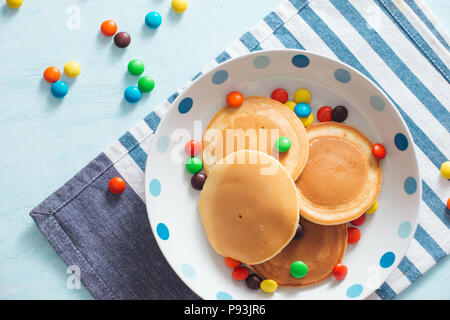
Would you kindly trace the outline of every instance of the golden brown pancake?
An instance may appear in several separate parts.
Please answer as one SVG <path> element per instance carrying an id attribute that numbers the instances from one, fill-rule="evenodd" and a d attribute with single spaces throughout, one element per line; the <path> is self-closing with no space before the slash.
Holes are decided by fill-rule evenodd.
<path id="1" fill-rule="evenodd" d="M 305 230 L 304 236 L 300 239 L 291 241 L 280 253 L 271 259 L 263 263 L 249 266 L 252 270 L 264 279 L 272 279 L 280 286 L 292 287 L 314 285 L 326 279 L 332 274 L 334 266 L 341 261 L 345 253 L 347 244 L 347 227 L 345 224 L 330 226 L 319 225 L 302 218 L 301 222 Z M 290 267 L 293 262 L 298 260 L 302 261 L 308 266 L 308 273 L 302 278 L 296 278 L 291 275 L 290 271 Z"/>
<path id="2" fill-rule="evenodd" d="M 282 163 L 292 178 L 296 180 L 305 166 L 308 156 L 308 145 L 305 128 L 294 112 L 281 103 L 270 98 L 260 97 L 246 97 L 240 107 L 232 107 L 226 106 L 219 111 L 210 122 L 204 133 L 202 141 L 203 151 L 203 166 L 208 175 L 215 163 L 231 152 L 245 149 L 262 151 L 275 157 Z M 275 140 L 280 136 L 288 137 L 291 142 L 291 147 L 287 152 L 278 154 L 274 148 Z"/>
<path id="3" fill-rule="evenodd" d="M 309 143 L 309 158 L 306 166 L 296 183 L 299 193 L 301 205 L 300 213 L 302 217 L 319 224 L 329 225 L 340 224 L 354 220 L 363 214 L 375 201 L 379 192 L 382 178 L 379 161 L 371 154 L 372 143 L 366 136 L 356 129 L 344 124 L 333 122 L 324 122 L 307 127 L 307 132 Z"/>
<path id="4" fill-rule="evenodd" d="M 294 182 L 284 167 L 274 158 L 262 152 L 249 150 L 242 150 L 230 154 L 216 164 L 210 172 L 201 192 L 199 200 L 199 207 L 200 215 L 208 240 L 217 253 L 223 256 L 232 258 L 248 264 L 255 264 L 263 262 L 273 257 L 287 245 L 295 234 L 299 218 L 299 210 L 298 195 Z"/>

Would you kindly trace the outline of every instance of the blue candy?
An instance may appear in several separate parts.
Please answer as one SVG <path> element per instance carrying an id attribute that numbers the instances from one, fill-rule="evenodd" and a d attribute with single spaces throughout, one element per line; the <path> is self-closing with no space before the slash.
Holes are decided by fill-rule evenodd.
<path id="1" fill-rule="evenodd" d="M 66 83 L 62 81 L 57 81 L 53 83 L 51 87 L 51 91 L 52 95 L 56 98 L 61 98 L 65 97 L 68 92 L 68 87 Z"/>
<path id="2" fill-rule="evenodd" d="M 152 11 L 147 14 L 145 18 L 145 22 L 147 26 L 154 29 L 158 28 L 161 24 L 162 20 L 161 16 L 158 12 Z"/>
<path id="3" fill-rule="evenodd" d="M 311 113 L 311 109 L 309 105 L 305 103 L 300 103 L 296 105 L 294 109 L 295 114 L 299 117 L 304 118 L 308 117 Z"/>
<path id="4" fill-rule="evenodd" d="M 124 93 L 124 96 L 127 102 L 128 101 L 130 103 L 134 103 L 138 102 L 141 98 L 142 95 L 141 92 L 138 87 L 134 86 L 127 87 Z"/>

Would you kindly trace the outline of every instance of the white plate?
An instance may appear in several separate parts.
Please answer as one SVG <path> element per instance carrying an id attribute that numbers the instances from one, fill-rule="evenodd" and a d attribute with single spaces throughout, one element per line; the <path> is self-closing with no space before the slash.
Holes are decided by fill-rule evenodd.
<path id="1" fill-rule="evenodd" d="M 363 299 L 379 288 L 402 259 L 416 229 L 418 206 L 421 195 L 421 187 L 416 155 L 411 135 L 397 110 L 379 88 L 357 70 L 338 61 L 311 52 L 295 50 L 271 50 L 257 52 L 231 60 L 219 65 L 196 80 L 178 96 L 157 130 L 150 147 L 146 168 L 146 204 L 151 227 L 160 248 L 172 268 L 191 289 L 204 299 Z M 378 199 L 379 207 L 375 214 L 367 216 L 365 223 L 360 227 L 361 239 L 356 245 L 349 245 L 343 261 L 349 268 L 348 276 L 341 282 L 331 277 L 317 286 L 301 288 L 279 288 L 273 295 L 247 288 L 244 281 L 235 281 L 222 258 L 209 245 L 199 217 L 197 203 L 200 192 L 193 189 L 190 184 L 191 175 L 185 170 L 183 155 L 184 143 L 192 138 L 200 141 L 203 131 L 214 114 L 225 105 L 226 94 L 237 89 L 245 96 L 255 95 L 270 96 L 272 90 L 279 87 L 286 89 L 292 101 L 294 92 L 300 88 L 307 88 L 312 94 L 311 105 L 314 115 L 321 106 L 346 106 L 350 113 L 345 122 L 359 129 L 373 141 L 381 143 L 386 147 L 387 155 L 382 161 L 383 182 Z"/>

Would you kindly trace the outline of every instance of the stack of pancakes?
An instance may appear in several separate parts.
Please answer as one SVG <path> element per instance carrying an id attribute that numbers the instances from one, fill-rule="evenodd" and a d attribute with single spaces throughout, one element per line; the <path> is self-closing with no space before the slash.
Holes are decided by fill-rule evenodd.
<path id="1" fill-rule="evenodd" d="M 325 122 L 311 125 L 306 129 L 294 112 L 278 101 L 261 97 L 247 97 L 239 108 L 225 107 L 218 112 L 209 124 L 203 136 L 203 164 L 208 177 L 200 195 L 199 208 L 201 219 L 210 244 L 220 254 L 240 261 L 264 279 L 273 279 L 281 286 L 305 286 L 319 283 L 332 274 L 333 268 L 344 256 L 347 243 L 347 230 L 346 223 L 359 217 L 375 202 L 381 185 L 381 170 L 379 162 L 371 153 L 372 143 L 365 135 L 351 126 L 334 122 Z M 298 260 L 305 262 L 309 272 L 302 278 L 295 278 L 290 273 L 291 263 Z M 285 153 L 278 153 L 274 147 L 277 137 L 288 137 L 291 142 L 291 148 Z M 293 240 L 299 221 L 306 231 L 300 240 Z"/>

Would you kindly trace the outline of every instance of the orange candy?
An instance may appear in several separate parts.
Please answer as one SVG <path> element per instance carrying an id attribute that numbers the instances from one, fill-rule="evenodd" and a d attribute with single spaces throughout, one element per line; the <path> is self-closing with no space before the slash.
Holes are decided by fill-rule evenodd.
<path id="1" fill-rule="evenodd" d="M 112 20 L 105 20 L 101 25 L 101 32 L 106 36 L 113 36 L 117 31 L 117 24 Z"/>
<path id="2" fill-rule="evenodd" d="M 108 185 L 110 192 L 111 192 L 115 194 L 119 194 L 123 192 L 124 191 L 126 187 L 126 183 L 125 182 L 122 178 L 118 177 L 113 177 L 109 182 L 109 187 Z"/>
<path id="3" fill-rule="evenodd" d="M 239 107 L 243 102 L 243 96 L 240 92 L 236 91 L 233 91 L 227 95 L 227 104 L 231 107 Z"/>
<path id="4" fill-rule="evenodd" d="M 240 263 L 240 261 L 227 257 L 225 257 L 225 263 L 228 267 L 233 269 L 239 267 Z"/>
<path id="5" fill-rule="evenodd" d="M 447 209 L 450 210 L 450 198 L 448 198 L 447 203 Z"/>
<path id="6" fill-rule="evenodd" d="M 59 80 L 61 75 L 60 70 L 56 67 L 53 66 L 51 67 L 46 68 L 43 74 L 44 79 L 48 82 L 53 83 Z"/>

